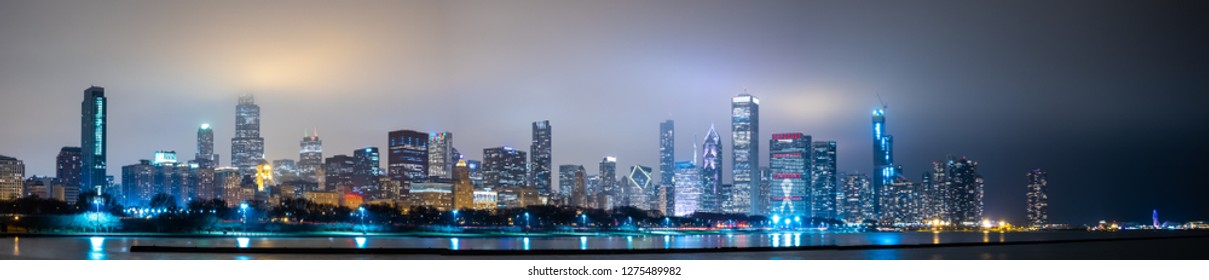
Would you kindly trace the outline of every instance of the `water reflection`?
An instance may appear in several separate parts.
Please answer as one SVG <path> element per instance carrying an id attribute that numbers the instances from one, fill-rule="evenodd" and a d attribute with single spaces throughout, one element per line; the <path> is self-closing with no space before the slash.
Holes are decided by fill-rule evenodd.
<path id="1" fill-rule="evenodd" d="M 939 235 L 940 235 L 938 231 L 933 231 L 933 244 L 938 244 L 940 243 L 940 239 Z"/>
<path id="2" fill-rule="evenodd" d="M 983 231 L 983 243 L 989 243 L 989 231 Z"/>
<path id="3" fill-rule="evenodd" d="M 14 237 L 13 246 L 13 254 L 14 256 L 18 256 L 20 255 L 19 242 L 19 237 Z"/>
<path id="4" fill-rule="evenodd" d="M 236 239 L 238 248 L 248 248 L 250 242 L 249 238 L 245 237 L 239 237 L 237 238 Z"/>
<path id="5" fill-rule="evenodd" d="M 455 237 L 450 239 L 450 249 L 453 250 L 459 250 L 459 239 Z"/>
<path id="6" fill-rule="evenodd" d="M 580 249 L 583 250 L 587 250 L 587 237 L 583 236 L 581 236 L 580 239 Z"/>
<path id="7" fill-rule="evenodd" d="M 669 249 L 670 247 L 670 236 L 666 235 L 664 237 L 664 249 Z"/>
<path id="8" fill-rule="evenodd" d="M 528 237 L 524 237 L 523 240 L 523 250 L 530 250 L 530 240 Z"/>
<path id="9" fill-rule="evenodd" d="M 88 240 L 90 240 L 91 249 L 88 255 L 88 259 L 93 260 L 104 260 L 106 257 L 103 246 L 105 239 L 104 237 L 92 237 Z"/>
<path id="10" fill-rule="evenodd" d="M 632 238 L 632 236 L 627 236 L 626 239 L 627 249 L 633 249 Z"/>
<path id="11" fill-rule="evenodd" d="M 356 247 L 360 249 L 361 248 L 365 248 L 366 246 L 366 241 L 367 241 L 365 237 L 355 237 L 354 240 L 356 244 Z"/>

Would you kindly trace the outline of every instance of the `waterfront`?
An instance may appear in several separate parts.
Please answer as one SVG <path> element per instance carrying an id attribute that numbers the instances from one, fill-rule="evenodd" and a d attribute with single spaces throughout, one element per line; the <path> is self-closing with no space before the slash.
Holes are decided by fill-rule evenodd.
<path id="1" fill-rule="evenodd" d="M 802 232 L 666 235 L 516 236 L 466 236 L 444 237 L 390 236 L 264 237 L 230 237 L 70 236 L 11 236 L 0 239 L 0 259 L 82 259 L 105 260 L 142 259 L 1205 259 L 1209 257 L 1209 237 L 1186 238 L 1190 236 L 1205 236 L 1203 231 L 1077 232 L 924 232 L 834 233 Z M 976 246 L 936 248 L 789 250 L 749 252 L 631 254 L 585 255 L 527 255 L 522 253 L 504 256 L 464 256 L 433 254 L 263 254 L 130 252 L 131 246 L 155 246 L 225 248 L 422 248 L 457 250 L 561 250 L 731 248 L 821 248 L 825 246 L 907 245 L 922 244 L 956 244 L 960 243 L 985 243 L 989 246 Z M 1171 237 L 1179 239 L 1131 240 L 1077 243 L 1006 245 L 1016 242 L 1135 238 L 1141 237 Z"/>

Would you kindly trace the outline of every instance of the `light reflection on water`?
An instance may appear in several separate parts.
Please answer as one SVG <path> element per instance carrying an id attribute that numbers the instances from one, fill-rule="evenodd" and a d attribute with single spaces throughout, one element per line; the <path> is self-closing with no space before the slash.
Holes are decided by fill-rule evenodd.
<path id="1" fill-rule="evenodd" d="M 450 247 L 448 247 L 452 250 L 459 250 L 459 245 L 460 247 L 459 240 L 459 239 L 455 237 L 456 238 L 450 238 Z"/>
<path id="2" fill-rule="evenodd" d="M 238 248 L 247 248 L 249 247 L 250 239 L 246 237 L 240 237 L 236 238 L 238 246 Z"/>
<path id="3" fill-rule="evenodd" d="M 365 237 L 355 237 L 354 239 L 357 248 L 366 248 L 366 241 L 367 241 Z"/>

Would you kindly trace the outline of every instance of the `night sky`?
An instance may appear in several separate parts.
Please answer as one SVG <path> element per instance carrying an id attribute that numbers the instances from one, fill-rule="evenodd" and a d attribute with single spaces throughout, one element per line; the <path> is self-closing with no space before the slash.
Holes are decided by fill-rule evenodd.
<path id="1" fill-rule="evenodd" d="M 553 128 L 553 165 L 582 164 L 593 174 L 601 156 L 617 155 L 620 169 L 636 164 L 658 167 L 658 123 L 670 117 L 677 123 L 677 160 L 691 160 L 691 144 L 703 138 L 712 122 L 723 136 L 726 174 L 730 174 L 729 99 L 745 90 L 761 99 L 762 160 L 767 164 L 767 138 L 775 132 L 804 132 L 819 140 L 838 140 L 840 171 L 872 171 L 871 111 L 887 101 L 887 131 L 895 137 L 895 159 L 916 183 L 932 162 L 950 155 L 976 160 L 986 181 L 986 216 L 1024 223 L 1026 171 L 1040 167 L 1049 173 L 1051 221 L 1082 224 L 1104 219 L 1148 221 L 1153 208 L 1167 221 L 1209 219 L 1207 182 L 1209 117 L 1202 109 L 1209 101 L 1209 9 L 1194 1 L 591 1 L 434 1 L 430 2 L 212 1 L 167 3 L 151 1 L 4 1 L 0 1 L 0 153 L 24 160 L 28 175 L 54 176 L 54 157 L 61 146 L 79 146 L 81 92 L 90 85 L 104 86 L 110 103 L 109 174 L 120 175 L 120 167 L 150 158 L 155 150 L 175 150 L 184 159 L 193 159 L 197 125 L 211 122 L 223 164 L 229 164 L 237 95 L 252 92 L 261 107 L 267 159 L 296 159 L 304 129 L 318 128 L 327 157 L 370 145 L 385 149 L 388 130 L 452 131 L 456 148 L 476 160 L 484 148 L 507 145 L 528 151 L 531 121 L 549 119 Z"/>

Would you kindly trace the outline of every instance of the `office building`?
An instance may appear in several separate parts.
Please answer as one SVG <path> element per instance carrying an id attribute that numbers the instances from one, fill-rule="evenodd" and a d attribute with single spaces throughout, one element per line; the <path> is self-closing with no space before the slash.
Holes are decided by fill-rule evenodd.
<path id="1" fill-rule="evenodd" d="M 25 179 L 25 166 L 22 160 L 11 157 L 0 155 L 0 200 L 14 200 L 23 197 Z"/>
<path id="2" fill-rule="evenodd" d="M 723 155 L 721 139 L 712 123 L 711 126 L 705 137 L 702 147 L 702 168 L 703 184 L 704 190 L 702 195 L 701 208 L 700 210 L 704 212 L 721 213 L 724 202 L 730 198 L 731 193 L 727 190 L 723 189 Z"/>
<path id="3" fill-rule="evenodd" d="M 874 209 L 873 191 L 870 179 L 867 175 L 860 173 L 853 173 L 840 176 L 841 180 L 841 195 L 842 199 L 839 204 L 841 220 L 847 223 L 858 223 L 867 220 L 874 220 L 878 218 L 875 214 Z"/>
<path id="4" fill-rule="evenodd" d="M 673 184 L 673 179 L 675 170 L 674 161 L 675 151 L 674 146 L 675 142 L 674 127 L 674 121 L 669 119 L 664 122 L 660 123 L 660 135 L 659 166 L 660 170 L 659 181 L 659 185 L 670 186 Z"/>
<path id="5" fill-rule="evenodd" d="M 733 185 L 730 200 L 723 203 L 724 212 L 735 213 L 751 214 L 762 212 L 758 207 L 760 203 L 753 203 L 755 193 L 761 185 L 759 173 L 760 162 L 759 135 L 759 99 L 746 93 L 733 97 L 731 101 L 732 139 L 732 179 Z"/>
<path id="6" fill-rule="evenodd" d="M 681 217 L 686 217 L 698 211 L 701 195 L 703 191 L 700 169 L 690 161 L 681 161 L 676 163 L 676 168 L 673 181 L 676 189 L 675 196 L 674 216 Z"/>
<path id="7" fill-rule="evenodd" d="M 261 164 L 264 159 L 264 139 L 260 135 L 260 107 L 255 104 L 253 95 L 244 95 L 239 98 L 239 102 L 236 108 L 235 136 L 232 140 L 231 148 L 232 150 L 231 155 L 232 165 L 239 168 L 241 175 L 247 176 L 255 174 L 257 166 Z"/>
<path id="8" fill-rule="evenodd" d="M 453 135 L 449 132 L 438 132 L 429 134 L 428 145 L 428 176 L 443 179 L 451 179 L 454 164 L 459 160 L 455 154 L 456 150 L 453 147 Z"/>
<path id="9" fill-rule="evenodd" d="M 89 192 L 101 193 L 106 185 L 107 155 L 107 129 L 108 125 L 107 118 L 108 106 L 103 87 L 92 86 L 84 91 L 84 99 L 82 103 L 81 127 L 82 131 L 81 136 L 82 163 L 80 181 L 80 190 Z"/>
<path id="10" fill-rule="evenodd" d="M 1027 173 L 1026 198 L 1027 207 L 1026 209 L 1029 225 L 1035 227 L 1041 227 L 1048 224 L 1048 216 L 1047 177 L 1046 172 L 1039 169 L 1035 169 Z"/>
<path id="11" fill-rule="evenodd" d="M 808 180 L 811 176 L 811 136 L 800 133 L 777 133 L 772 135 L 769 144 L 770 155 L 769 159 L 770 165 L 770 193 L 768 198 L 770 202 L 770 208 L 766 211 L 770 215 L 776 215 L 782 217 L 813 217 L 810 206 L 810 194 L 808 190 Z"/>
<path id="12" fill-rule="evenodd" d="M 427 133 L 410 130 L 399 130 L 390 132 L 388 136 L 389 151 L 388 160 L 388 173 L 392 178 L 401 182 L 405 189 L 409 189 L 411 182 L 416 182 L 425 180 L 428 176 L 428 159 L 429 153 L 428 148 L 429 134 Z"/>
<path id="13" fill-rule="evenodd" d="M 469 174 L 469 169 L 465 161 L 459 160 L 453 169 L 452 202 L 451 207 L 456 210 L 459 209 L 475 209 L 474 198 L 475 193 L 474 186 L 470 181 Z"/>
<path id="14" fill-rule="evenodd" d="M 526 163 L 527 157 L 526 152 L 514 149 L 506 146 L 484 149 L 484 158 L 482 167 L 483 171 L 484 183 L 487 190 L 496 190 L 507 187 L 521 187 L 525 186 L 527 171 L 527 167 Z"/>
<path id="15" fill-rule="evenodd" d="M 380 160 L 379 149 L 376 147 L 365 147 L 354 151 L 354 155 L 355 165 L 353 169 L 352 182 L 355 192 L 359 193 L 370 199 L 381 199 L 386 197 L 379 185 L 378 176 L 381 174 L 380 169 Z"/>
<path id="16" fill-rule="evenodd" d="M 836 175 L 836 141 L 815 141 L 812 145 L 812 159 L 810 177 L 810 189 L 809 193 L 812 216 L 831 219 L 841 219 L 838 211 L 837 204 L 840 198 L 838 195 Z"/>
<path id="17" fill-rule="evenodd" d="M 530 186 L 537 189 L 541 195 L 548 195 L 553 194 L 551 173 L 552 169 L 552 128 L 547 120 L 532 122 L 532 142 L 530 148 L 530 169 L 529 180 L 532 182 Z"/>
<path id="18" fill-rule="evenodd" d="M 80 147 L 62 147 L 56 158 L 56 177 L 59 181 L 62 184 L 78 188 L 80 186 L 82 161 L 82 151 Z"/>
<path id="19" fill-rule="evenodd" d="M 326 174 L 323 174 L 324 160 L 321 140 L 318 135 L 316 130 L 312 135 L 304 132 L 304 136 L 300 142 L 300 157 L 297 166 L 298 171 L 303 180 L 311 182 L 317 182 L 322 181 Z"/>

